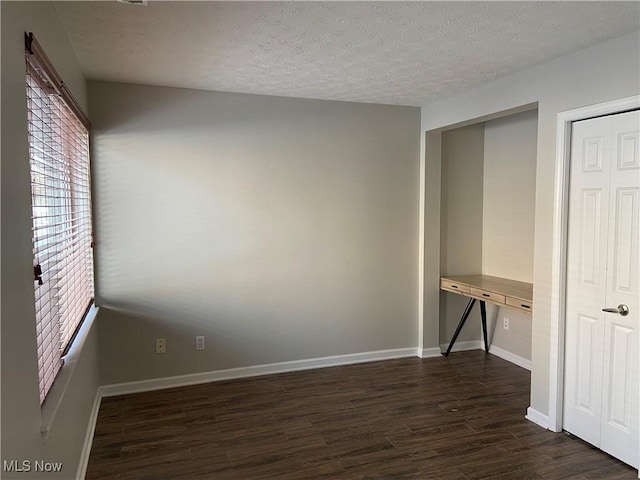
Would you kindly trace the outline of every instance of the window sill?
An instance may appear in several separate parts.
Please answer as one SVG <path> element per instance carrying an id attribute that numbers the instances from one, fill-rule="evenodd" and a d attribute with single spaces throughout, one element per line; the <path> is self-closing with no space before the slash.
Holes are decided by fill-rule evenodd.
<path id="1" fill-rule="evenodd" d="M 68 352 L 63 358 L 64 364 L 61 369 L 41 408 L 41 433 L 43 442 L 47 441 L 52 424 L 57 413 L 63 401 L 85 342 L 92 327 L 95 321 L 99 308 L 92 304 Z"/>

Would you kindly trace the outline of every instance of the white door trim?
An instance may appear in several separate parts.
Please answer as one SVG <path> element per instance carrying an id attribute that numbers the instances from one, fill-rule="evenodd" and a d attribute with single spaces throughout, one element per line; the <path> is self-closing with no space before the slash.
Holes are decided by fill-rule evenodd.
<path id="1" fill-rule="evenodd" d="M 563 423 L 564 358 L 565 302 L 567 230 L 568 191 L 570 155 L 571 122 L 640 108 L 640 94 L 616 100 L 557 113 L 556 156 L 554 192 L 554 214 L 552 238 L 553 242 L 551 290 L 550 343 L 549 418 L 548 428 L 556 433 L 562 431 Z"/>

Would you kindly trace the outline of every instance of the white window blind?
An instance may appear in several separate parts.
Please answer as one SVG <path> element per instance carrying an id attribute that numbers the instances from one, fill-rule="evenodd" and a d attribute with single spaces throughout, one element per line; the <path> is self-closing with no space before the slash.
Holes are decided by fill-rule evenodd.
<path id="1" fill-rule="evenodd" d="M 89 141 L 87 128 L 74 112 L 38 56 L 28 50 L 26 79 L 29 147 L 31 179 L 36 325 L 39 375 L 40 401 L 44 401 L 63 362 L 62 357 L 93 300 L 93 271 Z"/>

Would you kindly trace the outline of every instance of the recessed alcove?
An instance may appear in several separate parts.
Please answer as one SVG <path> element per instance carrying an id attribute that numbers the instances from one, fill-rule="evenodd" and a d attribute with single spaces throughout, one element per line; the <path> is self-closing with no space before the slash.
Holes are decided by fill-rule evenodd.
<path id="1" fill-rule="evenodd" d="M 440 275 L 452 276 L 478 273 L 533 283 L 534 224 L 538 113 L 536 106 L 532 105 L 516 111 L 443 129 L 440 133 L 441 179 L 440 202 Z M 489 327 L 489 337 L 494 353 L 505 355 L 526 366 L 531 359 L 531 315 L 511 308 L 487 304 Z M 440 345 L 448 344 L 457 326 L 468 299 L 440 291 L 439 340 Z M 475 308 L 457 340 L 455 349 L 479 348 L 481 336 L 479 307 Z M 504 318 L 509 318 L 509 330 L 504 329 Z"/>

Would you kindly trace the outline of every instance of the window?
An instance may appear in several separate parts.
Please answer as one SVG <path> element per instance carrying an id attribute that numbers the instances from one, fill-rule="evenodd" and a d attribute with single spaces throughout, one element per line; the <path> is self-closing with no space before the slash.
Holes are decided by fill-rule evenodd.
<path id="1" fill-rule="evenodd" d="M 29 33 L 26 37 L 26 80 L 29 152 L 31 179 L 35 299 L 40 401 L 44 401 L 63 363 L 63 357 L 93 300 L 93 273 L 91 203 L 88 121 L 33 36 Z"/>

